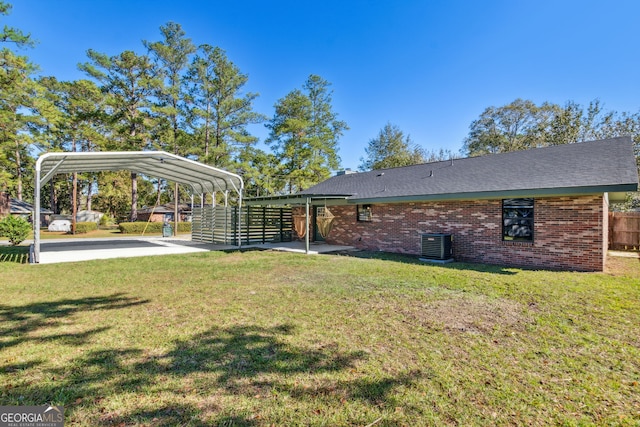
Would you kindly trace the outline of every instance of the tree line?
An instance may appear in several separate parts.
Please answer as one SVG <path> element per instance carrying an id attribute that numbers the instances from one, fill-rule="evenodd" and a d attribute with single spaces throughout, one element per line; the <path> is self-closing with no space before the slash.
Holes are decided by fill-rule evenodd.
<path id="1" fill-rule="evenodd" d="M 295 89 L 275 103 L 275 114 L 271 119 L 253 109 L 253 102 L 260 94 L 244 91 L 248 78 L 229 58 L 222 48 L 206 44 L 195 45 L 178 23 L 170 22 L 160 27 L 160 41 L 142 41 L 143 54 L 128 50 L 112 55 L 88 49 L 86 61 L 78 65 L 87 78 L 73 81 L 61 81 L 52 76 L 36 76 L 37 66 L 11 48 L 33 47 L 34 43 L 30 35 L 6 26 L 0 37 L 2 56 L 0 64 L 0 131 L 0 185 L 18 200 L 29 199 L 33 191 L 33 167 L 37 153 L 48 151 L 115 151 L 163 150 L 237 173 L 244 177 L 247 195 L 264 195 L 298 191 L 325 179 L 339 166 L 338 141 L 348 127 L 333 110 L 331 84 L 318 75 L 310 75 L 299 89 Z M 43 205 L 50 205 L 53 212 L 70 211 L 78 191 L 84 208 L 101 210 L 115 217 L 136 220 L 138 206 L 159 204 L 171 200 L 186 200 L 186 195 L 179 193 L 178 187 L 154 177 L 139 177 L 134 173 L 102 172 L 98 173 L 56 177 L 44 192 Z M 269 128 L 269 152 L 257 148 L 258 139 L 248 131 L 249 125 L 263 123 Z M 0 14 L 7 15 L 12 6 L 0 1 Z"/>
<path id="2" fill-rule="evenodd" d="M 86 61 L 78 65 L 87 78 L 64 82 L 52 76 L 38 76 L 38 67 L 18 51 L 35 45 L 30 35 L 6 26 L 0 33 L 0 188 L 18 199 L 30 200 L 33 193 L 33 166 L 38 153 L 49 151 L 164 150 L 240 174 L 245 179 L 246 195 L 253 196 L 294 193 L 324 180 L 340 166 L 338 143 L 348 126 L 333 109 L 331 84 L 318 75 L 310 75 L 302 85 L 275 102 L 272 118 L 255 111 L 252 105 L 259 94 L 244 91 L 249 78 L 229 58 L 222 48 L 206 44 L 195 45 L 178 23 L 170 22 L 160 26 L 160 40 L 142 42 L 143 54 L 132 51 L 108 54 L 88 49 Z M 633 136 L 637 158 L 640 159 L 640 114 L 606 111 L 597 99 L 585 107 L 570 101 L 563 106 L 550 103 L 538 105 L 528 100 L 517 99 L 507 105 L 487 108 L 472 122 L 459 154 L 443 149 L 430 151 L 413 142 L 398 126 L 388 122 L 368 143 L 359 168 L 365 170 L 403 166 L 464 156 L 475 156 L 626 135 Z M 136 220 L 138 206 L 160 204 L 172 200 L 187 201 L 176 186 L 155 177 L 139 177 L 135 173 L 102 172 L 56 177 L 43 192 L 43 206 L 49 205 L 54 212 L 71 212 L 74 205 L 102 211 L 115 218 Z M 250 133 L 249 126 L 263 123 L 270 132 L 265 142 L 271 151 L 257 148 L 258 138 Z M 8 15 L 12 6 L 0 0 L 0 15 Z"/>
<path id="3" fill-rule="evenodd" d="M 624 136 L 632 136 L 638 169 L 640 174 L 640 112 L 636 113 L 618 112 L 605 110 L 600 100 L 594 100 L 586 107 L 569 100 L 564 106 L 547 102 L 538 105 L 530 100 L 517 99 L 503 106 L 486 108 L 472 123 L 458 155 L 448 150 L 428 151 L 417 145 L 395 125 L 388 123 L 375 138 L 371 139 L 365 149 L 368 157 L 361 159 L 360 169 L 365 170 L 398 167 L 459 157 L 478 156 L 595 140 Z M 626 205 L 617 207 L 623 209 L 640 208 L 640 193 L 628 194 Z"/>

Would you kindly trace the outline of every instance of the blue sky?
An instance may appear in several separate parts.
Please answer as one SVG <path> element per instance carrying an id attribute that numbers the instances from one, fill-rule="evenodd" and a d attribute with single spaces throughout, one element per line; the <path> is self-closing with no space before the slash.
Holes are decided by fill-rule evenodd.
<path id="1" fill-rule="evenodd" d="M 77 70 L 77 64 L 86 61 L 86 51 L 90 48 L 113 56 L 127 49 L 143 53 L 142 40 L 161 40 L 159 27 L 170 21 L 178 22 L 195 44 L 210 44 L 225 49 L 228 56 L 250 78 L 245 90 L 260 93 L 254 109 L 272 118 L 276 101 L 295 88 L 299 88 L 310 74 L 318 74 L 332 83 L 334 109 L 350 128 L 341 139 L 339 152 L 343 167 L 357 168 L 369 142 L 388 121 L 399 126 L 416 143 L 428 150 L 448 149 L 458 153 L 470 125 L 486 107 L 503 105 L 519 98 L 563 104 L 570 99 L 584 105 L 599 98 L 607 110 L 634 112 L 640 111 L 640 1 L 539 0 L 535 1 L 358 1 L 342 0 L 306 1 L 74 0 L 14 0 L 12 13 L 1 22 L 31 33 L 39 43 L 35 48 L 23 51 L 40 67 L 40 74 L 70 80 L 87 77 Z M 268 131 L 262 126 L 251 127 L 252 133 L 264 140 Z"/>

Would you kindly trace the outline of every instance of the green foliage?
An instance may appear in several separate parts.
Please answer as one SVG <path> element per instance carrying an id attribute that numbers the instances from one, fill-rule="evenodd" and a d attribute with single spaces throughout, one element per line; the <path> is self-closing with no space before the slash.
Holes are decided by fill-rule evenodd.
<path id="1" fill-rule="evenodd" d="M 407 166 L 415 164 L 424 163 L 426 154 L 421 147 L 414 145 L 409 136 L 405 136 L 398 126 L 387 123 L 383 129 L 381 129 L 377 137 L 369 141 L 368 147 L 364 149 L 368 157 L 361 159 L 360 170 L 371 170 Z M 430 152 L 430 156 L 434 157 L 439 154 Z"/>
<path id="2" fill-rule="evenodd" d="M 238 170 L 243 178 L 245 186 L 245 194 L 248 196 L 266 196 L 275 194 L 280 188 L 278 178 L 273 178 L 277 175 L 278 165 L 278 158 L 274 155 L 253 147 L 246 147 L 240 154 L 238 158 Z"/>
<path id="3" fill-rule="evenodd" d="M 563 107 L 557 104 L 545 103 L 538 105 L 528 100 L 518 99 L 502 107 L 489 107 L 471 124 L 469 133 L 464 143 L 463 152 L 472 156 L 521 150 L 532 148 L 571 143 L 628 135 L 632 136 L 636 144 L 637 154 L 640 154 L 640 113 L 632 114 L 625 113 L 619 114 L 614 111 L 605 112 L 599 101 L 592 101 L 586 109 L 571 100 Z"/>
<path id="4" fill-rule="evenodd" d="M 296 88 L 275 104 L 275 115 L 266 126 L 270 129 L 270 135 L 267 141 L 280 161 L 279 167 L 282 178 L 282 190 L 291 193 L 305 189 L 329 177 L 330 170 L 339 168 L 339 158 L 337 153 L 339 137 L 349 128 L 346 123 L 337 119 L 337 114 L 332 110 L 330 83 L 316 75 L 311 75 L 303 86 L 304 92 Z"/>
<path id="5" fill-rule="evenodd" d="M 33 159 L 30 154 L 30 149 L 33 145 L 37 126 L 42 122 L 42 117 L 38 112 L 39 107 L 45 108 L 46 103 L 39 92 L 39 86 L 31 77 L 37 68 L 24 56 L 20 56 L 15 54 L 7 48 L 1 48 L 0 53 L 0 179 L 0 186 L 7 185 L 9 192 L 19 198 L 23 197 L 23 183 L 28 181 L 32 169 Z"/>
<path id="6" fill-rule="evenodd" d="M 36 405 L 51 395 L 54 403 L 70 408 L 65 415 L 68 425 L 239 426 L 534 426 L 637 426 L 640 301 L 640 264 L 636 258 L 609 258 L 611 268 L 605 273 L 547 272 L 458 263 L 445 266 L 426 265 L 408 256 L 356 252 L 351 256 L 313 256 L 269 251 L 215 252 L 30 266 L 1 262 L 3 300 L 0 321 L 3 366 L 0 378 L 3 405 Z"/>
<path id="7" fill-rule="evenodd" d="M 81 234 L 87 233 L 91 231 L 97 230 L 97 223 L 93 222 L 77 222 L 76 225 L 76 230 L 75 228 L 76 233 Z"/>
<path id="8" fill-rule="evenodd" d="M 190 56 L 196 48 L 178 23 L 170 22 L 160 27 L 163 40 L 155 42 L 142 41 L 153 58 L 158 75 L 158 84 L 154 89 L 154 96 L 156 100 L 151 107 L 154 113 L 155 127 L 154 132 L 160 138 L 155 138 L 155 147 L 177 154 L 185 155 L 192 154 L 188 143 L 189 139 L 184 137 L 185 110 L 184 106 L 186 98 L 185 93 L 184 72 L 188 65 Z"/>
<path id="9" fill-rule="evenodd" d="M 28 263 L 29 259 L 30 246 L 6 246 L 0 245 L 0 263 L 7 262 L 13 263 L 24 264 Z"/>
<path id="10" fill-rule="evenodd" d="M 20 245 L 26 239 L 31 231 L 31 224 L 27 221 L 20 217 L 9 215 L 0 220 L 0 236 L 8 238 L 9 241 L 12 246 Z"/>
<path id="11" fill-rule="evenodd" d="M 539 107 L 529 100 L 517 99 L 510 104 L 500 107 L 487 107 L 480 117 L 471 124 L 469 134 L 464 143 L 464 149 L 471 155 L 479 155 L 533 148 L 542 144 L 544 123 L 553 117 L 554 106 L 546 103 Z"/>
<path id="12" fill-rule="evenodd" d="M 106 95 L 105 110 L 108 114 L 108 129 L 111 136 L 104 147 L 109 150 L 141 150 L 149 146 L 151 127 L 151 116 L 149 110 L 151 106 L 151 98 L 161 83 L 157 76 L 157 71 L 148 56 L 138 55 L 132 51 L 126 51 L 111 57 L 90 49 L 87 54 L 91 62 L 80 64 L 80 68 L 97 81 Z"/>
<path id="13" fill-rule="evenodd" d="M 152 233 L 161 233 L 164 223 L 160 222 L 151 222 L 140 221 L 136 222 L 124 222 L 120 223 L 118 227 L 121 233 L 126 234 L 133 234 Z M 191 232 L 191 222 L 178 222 L 178 233 L 187 233 Z M 173 228 L 173 221 L 171 225 Z"/>
<path id="14" fill-rule="evenodd" d="M 100 217 L 99 224 L 101 227 L 105 227 L 110 225 L 114 223 L 113 218 L 108 215 L 104 214 Z"/>
<path id="15" fill-rule="evenodd" d="M 586 109 L 571 100 L 562 107 L 556 104 L 544 103 L 538 106 L 531 101 L 518 99 L 502 107 L 489 107 L 471 124 L 469 133 L 464 143 L 463 153 L 474 156 L 586 141 L 623 136 L 632 136 L 636 160 L 640 173 L 640 113 L 630 114 L 625 112 L 605 111 L 598 100 L 592 101 Z M 627 206 L 633 206 L 638 198 L 638 194 L 631 194 Z"/>
<path id="16" fill-rule="evenodd" d="M 247 125 L 263 122 L 267 117 L 253 111 L 253 101 L 258 97 L 258 93 L 247 93 L 242 96 L 242 89 L 248 80 L 248 76 L 240 72 L 239 68 L 228 59 L 223 49 L 204 44 L 198 48 L 199 52 L 192 61 L 186 76 L 188 87 L 188 98 L 190 102 L 189 117 L 189 125 L 194 131 L 194 136 L 198 142 L 198 152 L 200 161 L 218 167 L 228 167 L 237 155 L 257 143 L 257 138 L 249 134 Z"/>
<path id="17" fill-rule="evenodd" d="M 99 193 L 93 198 L 93 204 L 95 209 L 104 213 L 112 218 L 123 219 L 127 217 L 130 211 L 131 184 L 130 173 L 119 171 L 121 172 L 102 172 L 98 174 L 97 182 L 100 189 Z"/>
<path id="18" fill-rule="evenodd" d="M 27 46 L 32 47 L 35 43 L 32 38 L 30 34 L 24 34 L 21 30 L 11 27 L 5 25 L 0 31 L 0 42 L 5 43 L 14 43 L 16 46 L 21 47 Z M 12 8 L 12 5 L 4 1 L 0 1 L 0 15 L 9 15 Z"/>

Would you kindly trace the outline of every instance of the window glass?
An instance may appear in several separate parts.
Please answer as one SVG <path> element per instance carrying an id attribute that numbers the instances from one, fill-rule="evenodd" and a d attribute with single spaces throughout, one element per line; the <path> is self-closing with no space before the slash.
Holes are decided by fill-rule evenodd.
<path id="1" fill-rule="evenodd" d="M 372 221 L 371 205 L 357 205 L 357 220 L 360 222 L 368 222 Z"/>
<path id="2" fill-rule="evenodd" d="M 531 198 L 521 198 L 517 199 L 503 199 L 503 240 L 508 241 L 533 241 L 534 223 L 534 200 Z"/>

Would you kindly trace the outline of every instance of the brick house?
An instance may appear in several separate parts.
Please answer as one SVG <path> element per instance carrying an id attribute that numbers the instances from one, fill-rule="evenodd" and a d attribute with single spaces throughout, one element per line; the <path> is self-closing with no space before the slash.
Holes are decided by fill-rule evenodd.
<path id="1" fill-rule="evenodd" d="M 172 222 L 174 214 L 174 203 L 169 203 L 150 207 L 146 206 L 137 210 L 137 221 L 162 222 L 166 222 L 164 221 Z M 178 220 L 181 222 L 188 221 L 191 214 L 191 206 L 184 204 L 179 204 L 178 207 L 180 219 Z"/>
<path id="2" fill-rule="evenodd" d="M 604 140 L 564 145 L 359 173 L 341 173 L 294 196 L 311 201 L 313 218 L 308 235 L 314 240 L 323 240 L 315 228 L 317 209 L 327 206 L 334 217 L 331 230 L 324 239 L 327 243 L 353 246 L 360 249 L 421 255 L 421 236 L 425 233 L 445 233 L 453 235 L 452 252 L 455 260 L 509 266 L 585 271 L 603 271 L 608 243 L 608 211 L 610 203 L 623 200 L 627 192 L 638 190 L 638 176 L 632 141 L 628 136 Z"/>

